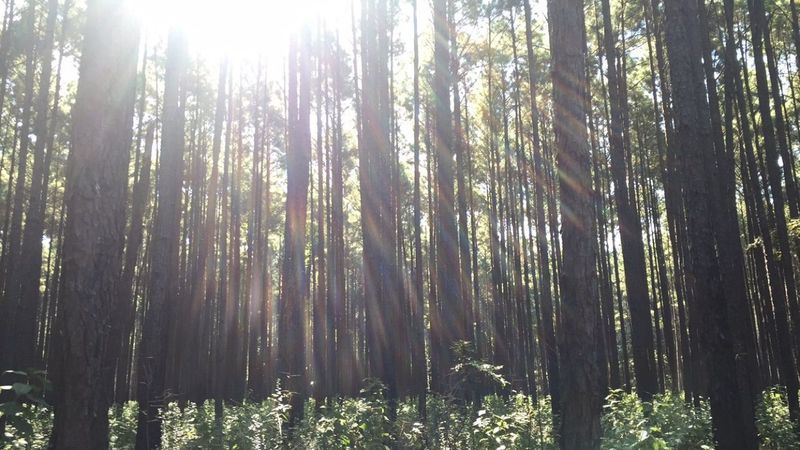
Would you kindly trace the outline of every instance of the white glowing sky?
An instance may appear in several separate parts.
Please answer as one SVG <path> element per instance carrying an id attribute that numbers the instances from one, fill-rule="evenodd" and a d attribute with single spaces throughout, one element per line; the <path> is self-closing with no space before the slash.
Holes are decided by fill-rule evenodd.
<path id="1" fill-rule="evenodd" d="M 284 57 L 288 48 L 289 36 L 304 23 L 316 26 L 321 19 L 329 31 L 339 31 L 343 39 L 350 39 L 352 11 L 355 7 L 355 18 L 360 16 L 360 0 L 129 0 L 134 12 L 143 22 L 145 34 L 156 39 L 165 37 L 170 27 L 178 27 L 184 31 L 194 52 L 207 58 L 215 59 L 224 54 L 241 59 L 264 57 L 270 59 Z M 427 28 L 431 26 L 431 11 L 430 0 L 418 0 L 418 11 L 420 34 L 424 35 Z M 411 0 L 400 0 L 400 9 L 406 11 L 406 16 L 399 21 L 399 34 L 411 37 L 412 23 L 410 16 Z M 540 22 L 546 15 L 546 0 L 531 0 L 535 21 Z"/>
<path id="2" fill-rule="evenodd" d="M 163 37 L 172 26 L 182 29 L 187 36 L 193 51 L 212 59 L 224 54 L 236 57 L 280 57 L 287 52 L 289 36 L 305 22 L 313 26 L 322 18 L 329 29 L 341 28 L 348 31 L 351 23 L 351 0 L 132 0 L 132 8 L 141 19 L 147 37 Z"/>

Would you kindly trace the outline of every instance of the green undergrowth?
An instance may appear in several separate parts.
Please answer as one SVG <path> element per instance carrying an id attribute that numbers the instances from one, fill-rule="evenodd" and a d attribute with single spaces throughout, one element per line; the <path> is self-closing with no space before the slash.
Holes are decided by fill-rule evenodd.
<path id="1" fill-rule="evenodd" d="M 420 419 L 417 401 L 400 402 L 395 422 L 389 421 L 389 411 L 380 394 L 366 394 L 357 398 L 340 399 L 320 405 L 307 401 L 303 422 L 290 432 L 280 427 L 289 415 L 288 395 L 278 391 L 264 402 L 225 406 L 222 421 L 215 422 L 214 403 L 210 401 L 199 405 L 190 403 L 180 407 L 174 402 L 163 411 L 163 449 L 259 449 L 284 448 L 306 449 L 389 448 L 424 449 L 557 449 L 549 398 L 532 399 L 521 394 L 485 397 L 479 407 L 447 397 L 432 395 L 428 396 L 425 421 Z M 607 398 L 602 420 L 604 449 L 713 449 L 710 409 L 706 401 L 694 406 L 671 394 L 660 394 L 646 404 L 632 394 L 614 390 Z M 790 420 L 785 394 L 775 387 L 766 391 L 757 411 L 757 423 L 763 448 L 776 450 L 800 448 L 800 440 Z M 45 449 L 53 415 L 48 407 L 35 404 L 22 404 L 18 413 L 30 426 L 7 425 L 2 449 Z M 137 405 L 131 402 L 113 407 L 110 412 L 110 443 L 112 449 L 132 449 L 135 439 Z"/>

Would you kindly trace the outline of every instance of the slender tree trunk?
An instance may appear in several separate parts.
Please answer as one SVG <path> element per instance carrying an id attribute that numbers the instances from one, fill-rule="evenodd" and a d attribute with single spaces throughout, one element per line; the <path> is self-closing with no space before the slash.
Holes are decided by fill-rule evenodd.
<path id="1" fill-rule="evenodd" d="M 596 356 L 602 341 L 596 317 L 595 258 L 591 235 L 592 225 L 592 205 L 591 166 L 586 125 L 585 94 L 586 90 L 585 61 L 583 38 L 584 20 L 583 2 L 574 0 L 551 0 L 548 4 L 551 27 L 554 115 L 562 219 L 563 263 L 560 280 L 562 298 L 561 307 L 562 316 L 559 349 L 563 369 L 560 375 L 561 391 L 560 444 L 563 449 L 600 448 L 600 419 L 602 402 L 601 369 Z"/>
<path id="2" fill-rule="evenodd" d="M 17 169 L 10 212 L 10 226 L 8 230 L 7 243 L 3 249 L 3 258 L 0 262 L 0 289 L 3 289 L 5 307 L 10 309 L 5 313 L 6 323 L 3 332 L 3 346 L 8 354 L 9 367 L 0 367 L 0 370 L 18 366 L 30 346 L 10 346 L 19 329 L 17 321 L 20 314 L 21 302 L 20 294 L 21 266 L 15 262 L 20 260 L 25 191 L 28 165 L 28 155 L 31 143 L 30 132 L 33 111 L 36 64 L 35 44 L 37 40 L 36 23 L 36 2 L 31 0 L 25 15 L 25 33 L 22 38 L 24 43 L 23 51 L 26 57 L 22 107 L 20 120 L 19 145 L 17 152 Z"/>
<path id="3" fill-rule="evenodd" d="M 44 231 L 44 209 L 42 201 L 45 188 L 44 184 L 45 174 L 46 146 L 48 142 L 48 129 L 49 95 L 52 72 L 52 56 L 56 23 L 59 8 L 57 0 L 49 0 L 44 40 L 41 47 L 42 61 L 38 96 L 35 103 L 36 117 L 34 124 L 34 133 L 37 137 L 34 147 L 34 152 L 29 201 L 21 248 L 18 273 L 21 279 L 12 282 L 20 284 L 19 293 L 20 306 L 15 321 L 17 329 L 15 342 L 20 349 L 20 356 L 17 361 L 18 367 L 43 367 L 37 351 L 36 332 L 36 317 L 40 301 L 40 295 L 42 263 L 42 239 Z"/>
<path id="4" fill-rule="evenodd" d="M 454 262 L 458 261 L 458 233 L 456 223 L 453 162 L 454 142 L 450 104 L 450 86 L 452 77 L 450 66 L 450 53 L 448 45 L 450 41 L 450 32 L 447 15 L 447 0 L 435 0 L 433 4 L 434 38 L 434 72 L 432 84 L 434 104 L 434 135 L 433 146 L 437 155 L 436 176 L 436 186 L 437 210 L 435 231 L 436 235 L 437 259 L 440 263 L 438 268 L 436 281 L 438 297 L 441 302 L 442 319 L 441 324 L 443 358 L 442 362 L 444 370 L 449 371 L 454 365 L 453 345 L 459 341 L 469 340 L 466 331 L 466 312 L 460 289 L 458 264 L 442 263 L 446 261 Z"/>
<path id="5" fill-rule="evenodd" d="M 642 399 L 648 400 L 658 391 L 658 387 L 653 349 L 653 336 L 650 301 L 647 289 L 647 278 L 641 220 L 637 208 L 632 202 L 633 194 L 629 190 L 623 135 L 630 130 L 624 125 L 623 110 L 627 108 L 627 103 L 622 100 L 621 88 L 622 78 L 618 76 L 615 62 L 617 53 L 611 22 L 609 0 L 602 0 L 604 24 L 604 44 L 607 62 L 607 70 L 611 117 L 610 132 L 609 136 L 611 168 L 614 185 L 614 195 L 619 216 L 620 237 L 622 248 L 626 290 L 631 318 L 632 343 L 637 392 Z"/>
<path id="6" fill-rule="evenodd" d="M 4 112 L 6 93 L 10 67 L 9 60 L 10 39 L 12 38 L 12 28 L 14 24 L 15 8 L 15 0 L 9 0 L 6 4 L 5 14 L 3 20 L 2 30 L 0 33 L 0 117 L 4 116 Z"/>
<path id="7" fill-rule="evenodd" d="M 139 358 L 137 400 L 139 404 L 136 444 L 138 450 L 152 449 L 161 445 L 161 421 L 158 409 L 165 407 L 165 390 L 167 359 L 166 347 L 168 332 L 174 316 L 172 304 L 178 295 L 179 277 L 179 247 L 181 200 L 184 165 L 184 139 L 185 111 L 183 79 L 187 69 L 187 42 L 180 32 L 172 31 L 168 43 L 164 95 L 163 128 L 159 166 L 159 179 L 157 184 L 158 202 L 152 234 L 148 306 L 144 320 Z"/>
<path id="8" fill-rule="evenodd" d="M 398 373 L 405 358 L 400 336 L 390 336 L 388 330 L 401 330 L 401 301 L 404 297 L 400 273 L 397 262 L 397 234 L 396 211 L 393 204 L 391 182 L 392 176 L 391 111 L 389 78 L 387 72 L 390 49 L 387 21 L 389 17 L 386 0 L 369 1 L 364 7 L 362 38 L 363 93 L 361 109 L 363 139 L 359 151 L 359 174 L 361 178 L 362 210 L 362 226 L 364 238 L 364 293 L 366 314 L 368 362 L 371 375 L 380 379 L 386 384 L 390 419 L 395 418 L 398 395 Z"/>
<path id="9" fill-rule="evenodd" d="M 459 64 L 458 35 L 455 28 L 453 1 L 450 5 L 451 15 L 449 19 L 452 63 L 451 68 L 452 75 L 451 80 L 453 95 L 453 121 L 455 126 L 453 134 L 453 152 L 455 156 L 457 197 L 455 198 L 457 207 L 457 224 L 458 232 L 457 236 L 458 252 L 460 264 L 460 299 L 463 303 L 464 317 L 464 328 L 461 333 L 464 340 L 474 345 L 474 317 L 472 307 L 472 270 L 467 212 L 467 186 L 466 179 L 468 151 L 464 137 L 462 118 L 462 102 L 459 87 Z"/>
<path id="10" fill-rule="evenodd" d="M 309 128 L 310 94 L 310 38 L 308 29 L 303 29 L 298 52 L 296 38 L 293 38 L 289 64 L 289 141 L 286 216 L 283 270 L 283 288 L 278 311 L 278 373 L 282 380 L 282 386 L 292 392 L 290 428 L 297 425 L 302 417 L 305 397 L 305 333 L 304 304 L 306 288 L 305 273 L 305 246 L 311 141 Z"/>
<path id="11" fill-rule="evenodd" d="M 529 81 L 531 93 L 531 122 L 534 171 L 533 180 L 534 199 L 536 212 L 536 237 L 539 272 L 538 283 L 541 307 L 544 355 L 548 374 L 549 390 L 553 410 L 553 414 L 557 416 L 560 410 L 559 377 L 559 368 L 554 319 L 553 299 L 551 292 L 551 275 L 549 263 L 550 255 L 547 236 L 545 210 L 545 176 L 540 129 L 539 110 L 536 98 L 538 83 L 535 77 L 536 73 L 536 60 L 533 52 L 531 8 L 529 0 L 524 0 L 526 31 L 526 46 L 529 68 Z"/>
<path id="12" fill-rule="evenodd" d="M 134 325 L 136 308 L 134 303 L 135 291 L 134 279 L 144 236 L 145 214 L 149 201 L 151 174 L 151 154 L 154 141 L 155 123 L 150 123 L 146 133 L 144 150 L 138 172 L 138 180 L 134 187 L 131 199 L 131 222 L 126 242 L 125 259 L 121 277 L 120 288 L 117 325 L 120 329 L 120 335 L 123 340 L 121 349 L 117 361 L 115 401 L 121 403 L 128 399 L 128 393 L 130 386 L 127 377 L 130 369 L 129 365 L 131 348 L 130 341 L 130 334 Z"/>
<path id="13" fill-rule="evenodd" d="M 412 341 L 412 377 L 415 381 L 415 387 L 414 391 L 419 397 L 419 412 L 421 417 L 425 418 L 426 406 L 427 378 L 425 347 L 424 320 L 424 260 L 422 252 L 421 223 L 421 186 L 420 163 L 420 107 L 419 46 L 417 0 L 413 0 L 414 60 L 413 92 L 414 124 L 414 139 L 413 143 L 414 155 L 413 213 L 414 233 L 414 268 L 413 279 L 414 289 L 411 297 L 412 301 L 411 310 L 413 324 Z"/>
<path id="14" fill-rule="evenodd" d="M 778 258 L 786 286 L 790 317 L 795 320 L 800 316 L 792 257 L 785 211 L 786 201 L 781 180 L 781 170 L 778 164 L 778 149 L 770 104 L 770 96 L 767 78 L 767 69 L 764 62 L 764 42 L 768 29 L 763 0 L 753 0 L 748 3 L 749 6 L 758 98 L 758 108 L 761 120 L 764 143 L 763 147 L 766 160 L 766 174 L 774 205 L 774 214 L 779 253 Z M 784 364 L 782 374 L 783 382 L 786 386 L 790 412 L 794 420 L 800 419 L 800 401 L 797 394 L 799 385 L 796 369 Z M 797 346 L 798 334 L 794 332 L 793 343 Z"/>

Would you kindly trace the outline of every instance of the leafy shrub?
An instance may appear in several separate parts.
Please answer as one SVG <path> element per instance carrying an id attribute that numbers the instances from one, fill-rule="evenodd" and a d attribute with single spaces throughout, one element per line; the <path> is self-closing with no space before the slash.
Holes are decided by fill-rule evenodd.
<path id="1" fill-rule="evenodd" d="M 306 414 L 307 419 L 302 432 L 305 448 L 343 449 L 350 448 L 365 448 L 370 449 L 387 447 L 392 442 L 394 434 L 392 429 L 392 425 L 387 415 L 387 407 L 383 399 L 384 388 L 379 382 L 371 381 L 366 389 L 362 391 L 362 398 L 342 399 L 336 401 L 331 405 L 319 405 L 318 414 Z"/>
<path id="2" fill-rule="evenodd" d="M 500 397 L 494 396 L 486 399 L 486 409 L 479 411 L 477 419 L 473 422 L 474 440 L 475 447 L 483 449 L 506 448 L 530 448 L 547 449 L 556 448 L 556 440 L 554 436 L 550 402 L 549 398 L 534 404 L 530 397 L 520 394 L 516 394 L 507 401 Z"/>
<path id="3" fill-rule="evenodd" d="M 138 408 L 138 403 L 130 401 L 120 405 L 114 405 L 109 412 L 109 430 L 110 434 L 109 443 L 111 448 L 116 449 L 130 449 L 134 448 L 135 444 Z"/>
<path id="4" fill-rule="evenodd" d="M 237 407 L 227 407 L 224 414 L 222 435 L 224 439 L 224 448 L 248 449 L 279 448 L 285 444 L 286 437 L 280 425 L 288 419 L 290 407 L 287 392 L 277 389 L 266 401 L 259 403 L 247 402 Z"/>
<path id="5" fill-rule="evenodd" d="M 51 390 L 51 386 L 46 377 L 46 372 L 37 370 L 27 371 L 9 371 L 3 372 L 0 378 L 4 384 L 0 386 L 0 391 L 8 400 L 0 404 L 0 417 L 6 421 L 7 426 L 4 433 L 0 437 L 0 444 L 5 449 L 16 449 L 45 448 L 49 437 L 52 424 L 52 412 L 44 399 L 46 393 Z"/>
<path id="6" fill-rule="evenodd" d="M 787 399 L 785 391 L 781 388 L 772 387 L 766 390 L 756 410 L 756 423 L 763 448 L 778 450 L 800 448 L 800 436 L 798 436 L 796 425 L 790 419 Z"/>
<path id="7" fill-rule="evenodd" d="M 673 394 L 668 393 L 655 396 L 652 402 L 642 402 L 636 395 L 617 390 L 610 393 L 606 400 L 602 422 L 604 433 L 601 447 L 611 449 L 625 448 L 634 449 L 713 449 L 710 409 L 707 402 L 701 402 L 700 407 L 694 407 Z"/>
<path id="8" fill-rule="evenodd" d="M 471 342 L 467 341 L 458 341 L 453 347 L 456 363 L 451 372 L 453 380 L 453 395 L 460 397 L 476 398 L 480 392 L 491 392 L 496 389 L 504 391 L 510 384 L 501 373 L 502 366 L 493 365 L 483 360 L 479 359 Z"/>
<path id="9" fill-rule="evenodd" d="M 181 409 L 177 403 L 170 403 L 162 413 L 163 425 L 162 448 L 189 449 L 204 448 L 258 449 L 280 448 L 286 444 L 286 437 L 281 428 L 281 424 L 287 420 L 289 411 L 288 394 L 278 388 L 266 401 L 260 403 L 246 402 L 240 405 L 225 405 L 221 422 L 217 424 L 215 417 L 215 406 L 213 401 L 209 400 L 200 405 L 189 402 Z"/>
<path id="10" fill-rule="evenodd" d="M 606 399 L 602 421 L 604 433 L 601 447 L 610 449 L 623 448 L 634 448 L 638 449 L 651 448 L 659 448 L 660 442 L 655 442 L 645 415 L 644 406 L 637 396 L 617 390 L 610 393 Z"/>
<path id="11" fill-rule="evenodd" d="M 714 445 L 710 407 L 707 401 L 702 400 L 697 408 L 687 403 L 678 395 L 668 393 L 656 395 L 653 401 L 649 420 L 653 425 L 653 430 L 666 444 L 668 448 L 680 449 L 713 448 Z"/>
<path id="12" fill-rule="evenodd" d="M 398 416 L 396 421 L 394 430 L 395 438 L 401 448 L 412 449 L 420 449 L 425 448 L 426 436 L 426 428 L 419 418 L 417 405 L 413 402 L 403 402 L 398 409 Z"/>
<path id="13" fill-rule="evenodd" d="M 281 427 L 289 415 L 289 398 L 285 392 L 278 390 L 264 402 L 225 406 L 221 422 L 215 421 L 213 400 L 200 405 L 171 403 L 162 413 L 163 423 L 162 448 L 177 449 L 221 448 L 243 450 L 283 448 L 332 449 L 358 448 L 371 449 L 399 448 L 406 449 L 553 449 L 558 446 L 548 397 L 535 401 L 522 394 L 512 394 L 507 398 L 495 395 L 484 397 L 480 411 L 475 411 L 474 405 L 451 396 L 428 395 L 426 420 L 419 419 L 416 400 L 403 401 L 398 405 L 396 422 L 389 421 L 383 386 L 378 382 L 370 382 L 359 398 L 336 399 L 324 405 L 306 404 L 305 419 L 293 432 L 291 440 Z M 636 395 L 614 390 L 608 397 L 602 419 L 603 430 L 602 447 L 609 449 L 713 449 L 710 409 L 706 401 L 696 407 L 669 393 L 655 396 L 651 402 L 641 402 Z M 757 409 L 757 422 L 762 448 L 778 450 L 800 448 L 800 440 L 790 420 L 784 390 L 773 388 L 766 391 Z M 52 421 L 52 410 L 43 404 L 19 402 L 15 413 L 31 427 L 9 425 L 0 449 L 46 449 Z M 111 449 L 133 449 L 135 441 L 137 407 L 134 402 L 113 406 L 109 413 L 110 445 Z"/>
<path id="14" fill-rule="evenodd" d="M 31 404 L 20 404 L 19 409 L 15 412 L 17 419 L 12 423 L 8 423 L 4 435 L 0 437 L 0 448 L 5 450 L 42 449 L 47 448 L 47 444 L 51 433 L 53 416 L 52 409 L 46 406 Z"/>
<path id="15" fill-rule="evenodd" d="M 429 396 L 427 403 L 427 415 L 425 423 L 425 429 L 427 437 L 426 445 L 430 448 L 470 448 L 467 444 L 471 442 L 473 419 L 470 418 L 469 411 L 463 404 L 457 404 L 452 397 L 440 396 Z"/>
<path id="16" fill-rule="evenodd" d="M 201 445 L 202 439 L 198 431 L 197 423 L 198 419 L 198 407 L 193 403 L 189 402 L 181 409 L 178 404 L 173 402 L 169 404 L 161 413 L 162 423 L 162 446 L 165 448 L 195 448 Z"/>

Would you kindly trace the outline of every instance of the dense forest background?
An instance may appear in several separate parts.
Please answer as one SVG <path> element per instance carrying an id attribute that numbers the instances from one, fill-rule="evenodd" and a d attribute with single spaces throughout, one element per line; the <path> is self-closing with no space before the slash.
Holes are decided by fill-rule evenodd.
<path id="1" fill-rule="evenodd" d="M 106 448 L 120 436 L 118 422 L 127 416 L 131 447 L 170 448 L 177 416 L 208 413 L 219 448 L 227 418 L 247 414 L 277 423 L 273 433 L 312 446 L 300 430 L 314 420 L 336 410 L 356 407 L 350 420 L 396 431 L 375 434 L 382 445 L 395 446 L 404 420 L 424 428 L 451 406 L 468 426 L 490 426 L 488 411 L 528 411 L 528 431 L 549 429 L 547 438 L 509 446 L 615 447 L 609 430 L 655 420 L 644 446 L 680 421 L 705 420 L 708 444 L 722 449 L 791 448 L 800 424 L 800 305 L 798 301 L 800 200 L 796 162 L 800 140 L 800 22 L 795 0 L 394 0 L 259 2 L 202 2 L 168 6 L 120 0 L 5 0 L 0 39 L 0 295 L 0 421 L 7 440 L 27 430 L 35 407 L 45 412 L 46 440 L 55 449 Z M 765 415 L 782 416 L 786 442 L 770 442 Z M 706 418 L 666 420 L 658 405 Z M 467 446 L 428 438 L 419 446 Z M 205 7 L 205 21 L 180 20 Z"/>

